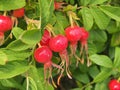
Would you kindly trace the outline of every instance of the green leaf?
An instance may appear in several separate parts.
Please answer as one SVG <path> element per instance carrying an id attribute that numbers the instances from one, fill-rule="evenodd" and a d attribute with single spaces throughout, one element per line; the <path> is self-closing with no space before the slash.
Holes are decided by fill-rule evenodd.
<path id="1" fill-rule="evenodd" d="M 93 24 L 93 17 L 89 8 L 85 7 L 80 10 L 82 14 L 83 21 L 84 27 L 87 29 L 85 30 L 90 30 L 92 28 Z"/>
<path id="2" fill-rule="evenodd" d="M 101 4 L 109 0 L 91 0 L 90 4 L 94 5 L 99 4 Z"/>
<path id="3" fill-rule="evenodd" d="M 90 9 L 93 16 L 97 25 L 100 29 L 106 29 L 106 28 L 108 25 L 110 21 L 110 18 L 99 9 L 100 8 L 95 7 L 91 7 Z"/>
<path id="4" fill-rule="evenodd" d="M 0 49 L 0 65 L 5 65 L 8 60 L 8 58 L 6 54 L 2 51 Z"/>
<path id="5" fill-rule="evenodd" d="M 24 43 L 20 40 L 16 40 L 12 42 L 6 47 L 9 49 L 15 51 L 20 51 L 25 50 L 33 46 L 29 45 L 28 45 Z"/>
<path id="6" fill-rule="evenodd" d="M 20 35 L 22 34 L 24 30 L 18 27 L 14 27 L 12 30 L 12 34 L 14 35 L 16 39 L 19 39 Z"/>
<path id="7" fill-rule="evenodd" d="M 108 31 L 108 33 L 112 34 L 120 31 L 120 26 L 117 26 L 116 22 L 115 21 L 111 21 L 108 26 L 106 30 Z"/>
<path id="8" fill-rule="evenodd" d="M 69 24 L 67 18 L 62 14 L 64 13 L 57 12 L 55 15 L 56 20 L 56 24 L 54 25 L 54 29 L 53 29 L 56 34 L 64 34 L 64 30 Z"/>
<path id="9" fill-rule="evenodd" d="M 106 79 L 112 74 L 112 70 L 110 69 L 106 69 L 108 68 L 104 69 L 94 78 L 93 82 L 97 83 L 98 82 L 104 81 Z"/>
<path id="10" fill-rule="evenodd" d="M 44 28 L 47 24 L 49 22 L 49 18 L 50 19 L 52 14 L 54 10 L 54 0 L 43 0 L 45 1 L 41 0 L 38 0 L 39 3 L 40 13 L 41 27 L 42 28 Z"/>
<path id="11" fill-rule="evenodd" d="M 29 57 L 32 53 L 30 50 L 20 51 L 16 51 L 18 52 L 14 51 L 7 49 L 6 49 L 1 50 L 5 53 L 8 58 L 8 61 L 23 60 L 24 60 Z M 3 57 L 3 56 L 2 55 L 2 57 Z"/>
<path id="12" fill-rule="evenodd" d="M 25 43 L 30 45 L 34 45 L 40 41 L 41 37 L 41 31 L 39 30 L 28 30 L 26 31 L 21 35 L 20 40 Z"/>
<path id="13" fill-rule="evenodd" d="M 25 0 L 0 0 L 0 11 L 8 11 L 13 10 L 24 7 L 26 3 Z"/>
<path id="14" fill-rule="evenodd" d="M 45 76 L 42 74 L 40 77 L 38 71 L 36 70 L 38 69 L 33 66 L 31 66 L 30 70 L 28 72 L 29 77 L 31 77 L 35 87 L 35 84 L 37 86 L 37 90 L 44 90 L 43 82 L 41 78 L 41 77 Z"/>
<path id="15" fill-rule="evenodd" d="M 28 77 L 29 83 L 30 83 L 29 88 L 30 86 L 31 90 L 38 90 L 37 87 L 37 86 L 34 80 L 30 77 Z"/>
<path id="16" fill-rule="evenodd" d="M 84 6 L 88 5 L 89 4 L 91 0 L 80 0 L 81 5 Z"/>
<path id="17" fill-rule="evenodd" d="M 10 78 L 12 79 L 2 79 L 1 78 L 0 83 L 5 87 L 18 88 L 18 89 L 23 90 L 22 84 L 21 86 L 16 80 L 15 82 L 14 78 Z"/>
<path id="18" fill-rule="evenodd" d="M 99 55 L 95 54 L 90 56 L 90 60 L 94 62 L 95 64 L 109 68 L 112 68 L 113 66 L 112 62 L 110 58 L 104 55 Z"/>
<path id="19" fill-rule="evenodd" d="M 95 78 L 98 74 L 100 72 L 97 66 L 93 65 L 95 66 L 92 66 L 90 67 L 88 73 L 89 71 L 90 76 L 93 78 Z"/>
<path id="20" fill-rule="evenodd" d="M 2 66 L 4 65 L 0 65 L 0 79 L 4 79 L 11 78 L 15 76 L 19 75 L 27 71 L 30 67 L 26 61 L 15 61 L 11 62 L 6 63 L 6 65 Z"/>
<path id="21" fill-rule="evenodd" d="M 90 31 L 90 35 L 89 40 L 98 42 L 103 43 L 107 41 L 107 35 L 105 31 L 101 30 L 97 29 L 99 30 L 92 30 Z M 96 39 L 96 37 L 97 37 L 97 38 Z"/>
<path id="22" fill-rule="evenodd" d="M 120 67 L 120 47 L 116 47 L 115 50 L 115 56 L 114 63 L 114 67 L 117 67 L 115 68 Z"/>
<path id="23" fill-rule="evenodd" d="M 74 71 L 73 77 L 78 81 L 86 84 L 87 83 L 89 83 L 90 79 L 89 81 L 89 77 L 88 74 L 85 73 L 78 73 L 78 70 L 80 72 L 78 68 L 77 70 Z M 84 77 L 84 78 L 83 79 L 83 77 Z"/>
<path id="24" fill-rule="evenodd" d="M 108 82 L 109 84 L 108 80 L 105 80 L 105 81 L 98 83 L 95 85 L 95 90 L 109 90 L 108 87 Z"/>
<path id="25" fill-rule="evenodd" d="M 89 55 L 91 55 L 97 53 L 97 49 L 95 44 L 92 42 L 88 42 L 88 51 Z"/>
<path id="26" fill-rule="evenodd" d="M 101 6 L 99 7 L 101 11 L 102 11 L 107 15 L 113 19 L 120 22 L 120 7 L 110 6 Z"/>
<path id="27" fill-rule="evenodd" d="M 116 32 L 118 33 L 114 33 L 112 36 L 111 42 L 111 46 L 114 46 L 112 47 L 120 45 L 120 32 Z"/>

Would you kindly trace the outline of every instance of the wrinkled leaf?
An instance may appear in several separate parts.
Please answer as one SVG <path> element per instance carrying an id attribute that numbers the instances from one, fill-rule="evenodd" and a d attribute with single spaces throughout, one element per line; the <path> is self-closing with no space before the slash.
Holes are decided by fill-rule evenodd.
<path id="1" fill-rule="evenodd" d="M 90 35 L 89 39 L 93 41 L 102 42 L 100 43 L 104 42 L 103 43 L 107 41 L 107 36 L 106 32 L 98 29 L 99 30 L 92 30 L 90 31 Z"/>
<path id="2" fill-rule="evenodd" d="M 82 13 L 84 28 L 85 26 L 86 30 L 90 30 L 92 28 L 93 24 L 93 17 L 91 13 L 89 8 L 85 7 L 81 9 L 81 13 Z"/>
<path id="3" fill-rule="evenodd" d="M 81 5 L 85 6 L 90 3 L 91 0 L 80 0 Z"/>
<path id="4" fill-rule="evenodd" d="M 120 26 L 117 26 L 116 22 L 115 21 L 111 21 L 108 26 L 106 30 L 108 31 L 108 33 L 112 34 L 120 31 Z"/>
<path id="5" fill-rule="evenodd" d="M 0 49 L 0 65 L 5 65 L 8 60 L 8 58 L 6 54 L 2 51 Z"/>
<path id="6" fill-rule="evenodd" d="M 15 61 L 11 62 L 6 63 L 6 65 L 2 66 L 1 64 L 0 67 L 0 79 L 4 79 L 11 78 L 15 76 L 19 75 L 27 71 L 30 67 L 29 67 L 27 62 L 25 61 Z"/>
<path id="7" fill-rule="evenodd" d="M 105 80 L 105 81 L 98 83 L 95 85 L 95 90 L 108 90 L 108 80 Z"/>
<path id="8" fill-rule="evenodd" d="M 105 14 L 98 8 L 97 7 L 93 7 L 91 8 L 90 9 L 92 14 L 97 25 L 100 29 L 106 29 L 106 28 L 108 25 L 110 21 L 110 18 Z"/>
<path id="9" fill-rule="evenodd" d="M 93 78 L 95 78 L 100 71 L 97 66 L 93 65 L 95 66 L 92 66 L 90 67 L 88 73 L 89 71 L 90 76 Z"/>
<path id="10" fill-rule="evenodd" d="M 99 55 L 95 54 L 90 56 L 90 60 L 94 62 L 95 64 L 109 68 L 112 68 L 113 66 L 112 62 L 110 58 L 104 55 Z"/>
<path id="11" fill-rule="evenodd" d="M 22 33 L 23 33 L 23 29 L 22 29 L 18 27 L 14 27 L 12 30 L 12 34 L 14 35 L 17 40 Z"/>
<path id="12" fill-rule="evenodd" d="M 17 9 L 25 6 L 26 3 L 25 0 L 0 0 L 0 11 L 7 11 Z"/>
<path id="13" fill-rule="evenodd" d="M 120 45 L 120 32 L 116 32 L 118 33 L 114 33 L 112 36 L 111 41 L 111 46 L 116 46 Z"/>
<path id="14" fill-rule="evenodd" d="M 94 78 L 93 82 L 98 83 L 96 82 L 100 82 L 104 80 L 109 77 L 112 73 L 112 70 L 110 69 L 104 69 Z"/>
<path id="15" fill-rule="evenodd" d="M 12 78 L 13 79 L 2 79 L 1 78 L 0 83 L 5 87 L 17 88 L 23 90 L 22 84 L 21 86 L 17 81 Z"/>
<path id="16" fill-rule="evenodd" d="M 120 22 L 120 7 L 107 6 L 100 6 L 100 10 L 102 11 L 107 15 L 113 19 Z"/>
<path id="17" fill-rule="evenodd" d="M 119 67 L 120 65 L 120 54 L 119 56 L 120 52 L 120 48 L 118 47 L 116 47 L 115 50 L 115 56 L 114 63 L 114 67 Z"/>
<path id="18" fill-rule="evenodd" d="M 44 28 L 47 24 L 49 22 L 49 18 L 50 19 L 54 9 L 54 3 L 53 5 L 54 0 L 43 0 L 45 1 L 41 0 L 38 0 L 40 13 L 41 27 L 42 28 Z"/>
<path id="19" fill-rule="evenodd" d="M 21 35 L 20 40 L 25 43 L 30 45 L 34 45 L 39 42 L 41 38 L 41 34 L 40 30 L 28 30 L 26 31 Z"/>
<path id="20" fill-rule="evenodd" d="M 1 50 L 5 53 L 8 58 L 8 61 L 20 60 L 24 60 L 29 57 L 32 53 L 30 50 L 20 51 L 16 51 L 18 52 L 14 51 L 7 49 L 6 49 Z"/>
<path id="21" fill-rule="evenodd" d="M 96 5 L 97 4 L 101 4 L 109 0 L 91 0 L 90 4 Z"/>
<path id="22" fill-rule="evenodd" d="M 25 50 L 33 46 L 29 45 L 28 45 L 24 43 L 20 40 L 16 40 L 12 42 L 6 47 L 9 49 L 15 51 L 20 51 Z"/>
<path id="23" fill-rule="evenodd" d="M 68 21 L 65 16 L 61 13 L 56 13 L 55 17 L 56 19 L 56 23 L 53 30 L 54 30 L 55 34 L 64 34 L 64 29 L 69 25 Z"/>
<path id="24" fill-rule="evenodd" d="M 40 78 L 44 76 L 43 73 L 39 78 L 39 75 L 37 70 L 38 69 L 33 66 L 31 66 L 30 70 L 28 72 L 29 76 L 32 80 L 33 85 L 38 87 L 37 88 L 38 90 L 41 89 L 39 90 L 44 90 L 43 83 L 42 79 Z"/>

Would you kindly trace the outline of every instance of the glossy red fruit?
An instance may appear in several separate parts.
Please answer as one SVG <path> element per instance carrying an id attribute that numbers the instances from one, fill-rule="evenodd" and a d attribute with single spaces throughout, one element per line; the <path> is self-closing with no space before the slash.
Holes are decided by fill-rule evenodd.
<path id="1" fill-rule="evenodd" d="M 80 27 L 78 26 L 76 26 L 72 27 L 70 26 L 65 29 L 65 33 L 67 38 L 70 42 L 75 42 L 79 41 L 79 40 L 81 37 Z"/>
<path id="2" fill-rule="evenodd" d="M 66 37 L 62 35 L 58 35 L 50 39 L 49 44 L 49 46 L 51 49 L 52 50 L 55 52 L 60 52 L 66 49 L 68 45 L 68 41 Z"/>
<path id="3" fill-rule="evenodd" d="M 48 46 L 49 45 L 49 41 L 51 37 L 50 32 L 48 30 L 44 30 L 44 33 L 40 42 L 41 47 L 42 46 L 46 46 L 44 45 Z"/>
<path id="4" fill-rule="evenodd" d="M 0 32 L 5 32 L 12 29 L 12 21 L 10 17 L 6 16 L 4 16 L 0 15 Z"/>
<path id="5" fill-rule="evenodd" d="M 52 51 L 48 48 L 50 47 L 44 46 L 41 47 L 36 49 L 34 53 L 35 60 L 40 63 L 43 63 L 44 64 L 50 61 L 51 61 L 52 55 Z"/>
<path id="6" fill-rule="evenodd" d="M 115 79 L 111 80 L 110 80 L 109 84 L 108 87 L 109 85 L 109 90 L 120 90 L 120 82 Z"/>
<path id="7" fill-rule="evenodd" d="M 13 10 L 13 16 L 19 18 L 23 17 L 24 15 L 25 9 L 24 8 L 20 8 L 20 9 Z"/>
<path id="8" fill-rule="evenodd" d="M 86 41 L 87 40 L 89 36 L 89 32 L 84 29 L 86 28 L 82 27 L 80 28 L 81 34 L 80 42 L 81 41 Z"/>

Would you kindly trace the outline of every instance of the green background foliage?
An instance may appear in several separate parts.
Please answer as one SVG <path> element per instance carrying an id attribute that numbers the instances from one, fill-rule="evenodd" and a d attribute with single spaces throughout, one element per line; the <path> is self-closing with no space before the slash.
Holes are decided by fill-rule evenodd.
<path id="1" fill-rule="evenodd" d="M 43 65 L 39 63 L 35 62 L 33 55 L 35 49 L 36 49 L 37 45 L 41 39 L 44 30 L 47 24 L 51 24 L 56 35 L 59 34 L 64 34 L 64 29 L 70 25 L 69 19 L 67 15 L 67 11 L 71 10 L 81 19 L 76 21 L 78 25 L 85 28 L 90 34 L 88 41 L 88 46 L 89 58 L 93 64 L 88 68 L 85 60 L 85 64 L 79 64 L 78 68 L 75 65 L 76 61 L 74 57 L 70 58 L 71 63 L 70 67 L 71 73 L 72 71 L 72 76 L 76 83 L 76 87 L 68 89 L 75 90 L 108 90 L 108 82 L 113 78 L 118 79 L 120 76 L 120 20 L 120 0 L 56 0 L 56 1 L 65 3 L 63 10 L 54 10 L 54 0 L 0 0 L 0 14 L 2 15 L 4 11 L 7 11 L 7 15 L 12 16 L 11 11 L 25 6 L 25 15 L 30 19 L 34 21 L 26 24 L 24 17 L 18 19 L 18 26 L 14 26 L 11 31 L 5 33 L 5 42 L 0 47 L 0 90 L 8 90 L 11 88 L 22 90 L 54 90 L 53 86 L 44 82 Z M 54 52 L 53 59 L 52 59 L 54 63 L 59 64 L 57 60 L 60 57 Z M 57 75 L 57 70 L 53 68 L 53 76 L 56 77 Z M 38 26 L 33 24 L 35 20 L 40 23 Z M 79 57 L 80 50 L 78 46 L 77 53 Z M 12 39 L 10 38 L 10 34 L 12 34 Z M 68 54 L 70 52 L 68 46 Z M 65 74 L 62 76 L 64 77 L 67 75 Z M 68 82 L 64 82 L 69 84 L 69 79 Z M 68 85 L 67 89 L 70 86 Z"/>

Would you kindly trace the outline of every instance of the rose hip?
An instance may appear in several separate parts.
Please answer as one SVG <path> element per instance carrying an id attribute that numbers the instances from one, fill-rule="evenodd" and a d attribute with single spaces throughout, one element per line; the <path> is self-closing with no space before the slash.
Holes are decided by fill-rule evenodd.
<path id="1" fill-rule="evenodd" d="M 52 60 L 52 51 L 48 48 L 50 47 L 44 46 L 37 48 L 34 52 L 34 57 L 37 62 L 40 63 L 44 64 L 44 78 L 46 81 L 47 77 L 46 73 L 47 75 L 47 70 L 49 70 L 49 77 L 48 78 L 51 78 L 52 82 L 52 83 L 56 88 L 56 86 L 53 80 L 52 75 L 52 66 L 62 70 L 60 74 L 58 82 L 59 82 L 63 72 L 63 70 L 60 66 L 53 63 L 52 64 L 51 58 Z"/>
<path id="2" fill-rule="evenodd" d="M 109 90 L 120 90 L 120 82 L 115 79 L 111 79 L 113 80 L 110 80 L 109 85 L 108 83 Z"/>
<path id="3" fill-rule="evenodd" d="M 65 29 L 65 33 L 67 38 L 70 42 L 71 50 L 71 56 L 73 56 L 74 55 L 76 59 L 77 57 L 77 62 L 80 61 L 82 60 L 74 53 L 76 53 L 77 45 L 77 44 L 81 37 L 81 33 L 80 28 L 79 26 L 74 26 L 72 27 L 70 26 Z M 79 63 L 75 64 L 77 65 Z"/>
<path id="4" fill-rule="evenodd" d="M 41 46 L 49 46 L 49 41 L 51 37 L 51 35 L 49 31 L 48 30 L 44 30 L 44 32 L 41 40 L 40 43 Z"/>
<path id="5" fill-rule="evenodd" d="M 69 59 L 68 54 L 66 49 L 68 45 L 68 41 L 66 37 L 62 35 L 58 35 L 50 39 L 49 44 L 50 49 L 54 51 L 54 52 L 58 52 L 61 58 L 62 62 L 61 61 L 61 66 L 64 66 L 65 62 L 66 64 L 66 72 L 69 78 L 71 78 L 70 74 L 68 73 L 70 73 L 69 68 Z"/>
<path id="6" fill-rule="evenodd" d="M 18 8 L 20 9 L 13 10 L 13 16 L 19 18 L 23 17 L 24 15 L 25 9 L 23 8 Z"/>
<path id="7" fill-rule="evenodd" d="M 4 16 L 0 15 L 0 32 L 5 32 L 12 29 L 12 21 L 10 17 L 6 16 Z"/>

